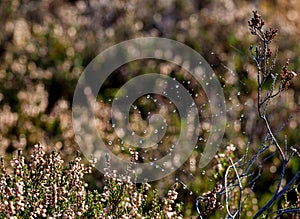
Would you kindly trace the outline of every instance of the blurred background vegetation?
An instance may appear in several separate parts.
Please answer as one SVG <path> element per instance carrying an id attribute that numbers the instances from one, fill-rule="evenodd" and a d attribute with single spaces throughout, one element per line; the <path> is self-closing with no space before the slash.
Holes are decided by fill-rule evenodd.
<path id="1" fill-rule="evenodd" d="M 300 2 L 295 0 L 290 1 L 276 0 L 269 1 L 197 0 L 155 0 L 151 1 L 123 0 L 108 1 L 104 0 L 42 0 L 38 1 L 20 0 L 1 0 L 0 6 L 0 155 L 10 158 L 16 149 L 22 149 L 25 155 L 31 153 L 33 145 L 39 142 L 47 146 L 47 151 L 58 150 L 65 160 L 71 159 L 79 148 L 75 141 L 72 128 L 71 109 L 73 93 L 79 76 L 91 60 L 102 51 L 122 41 L 138 37 L 153 36 L 170 38 L 186 44 L 201 54 L 213 68 L 224 88 L 228 111 L 228 122 L 225 135 L 220 149 L 221 153 L 231 143 L 237 148 L 235 157 L 240 157 L 245 151 L 245 147 L 249 144 L 249 150 L 253 153 L 265 135 L 264 125 L 257 119 L 256 104 L 256 69 L 249 52 L 250 45 L 254 45 L 256 39 L 249 34 L 247 22 L 252 16 L 252 10 L 258 10 L 266 21 L 267 25 L 279 29 L 279 36 L 275 42 L 278 46 L 278 62 L 274 71 L 279 72 L 288 57 L 291 61 L 291 69 L 300 74 L 300 46 L 299 42 L 300 30 Z M 150 61 L 146 63 L 130 63 L 116 71 L 100 92 L 98 123 L 99 130 L 110 145 L 114 153 L 123 152 L 122 147 L 109 122 L 109 112 L 110 99 L 116 90 L 130 78 L 143 72 L 159 72 L 174 76 L 182 81 L 189 80 L 188 76 L 177 67 L 169 63 Z M 164 194 L 176 180 L 180 183 L 179 199 L 185 203 L 184 216 L 196 215 L 194 204 L 197 196 L 213 188 L 217 179 L 208 171 L 212 164 L 204 170 L 197 167 L 202 146 L 205 142 L 206 134 L 204 130 L 198 143 L 199 147 L 193 153 L 188 161 L 179 170 L 162 180 L 152 184 Z M 294 116 L 287 123 L 280 135 L 286 135 L 289 145 L 299 146 L 300 121 L 299 112 L 300 97 L 299 93 L 300 83 L 299 77 L 293 81 L 290 89 L 279 97 L 277 102 L 270 106 L 271 123 L 276 129 L 286 122 L 289 116 Z M 248 216 L 269 198 L 273 191 L 281 163 L 277 157 L 263 165 L 265 172 L 256 185 L 256 192 L 250 203 Z M 189 88 L 194 89 L 197 104 L 205 108 L 205 96 L 199 87 L 192 84 Z M 87 179 L 93 188 L 101 188 L 101 173 L 94 172 L 94 177 Z M 148 157 L 160 156 L 171 147 L 167 141 L 161 147 L 162 151 L 149 152 Z M 140 114 L 133 111 L 131 121 L 147 124 Z M 292 162 L 288 171 L 291 176 L 299 169 L 299 160 Z M 209 115 L 209 109 L 205 109 L 203 115 L 205 119 L 205 110 Z M 152 110 L 149 105 L 145 110 Z M 204 118 L 202 125 L 205 126 L 206 122 Z"/>

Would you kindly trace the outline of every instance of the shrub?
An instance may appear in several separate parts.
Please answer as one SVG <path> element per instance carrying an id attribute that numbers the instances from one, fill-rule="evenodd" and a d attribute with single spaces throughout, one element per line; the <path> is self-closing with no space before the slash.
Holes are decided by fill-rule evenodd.
<path id="1" fill-rule="evenodd" d="M 0 218 L 108 218 L 180 218 L 181 204 L 175 203 L 177 197 L 177 193 L 174 188 L 170 189 L 165 199 L 160 200 L 156 190 L 150 190 L 151 185 L 146 182 L 141 184 L 139 187 L 127 175 L 122 179 L 116 177 L 115 171 L 110 169 L 108 160 L 107 171 L 105 175 L 105 185 L 102 193 L 96 191 L 88 191 L 84 178 L 85 175 L 91 173 L 94 161 L 91 161 L 91 165 L 85 166 L 82 161 L 79 155 L 72 161 L 65 165 L 59 154 L 55 151 L 50 154 L 46 154 L 41 145 L 35 145 L 30 162 L 25 162 L 25 159 L 20 150 L 17 156 L 12 159 L 11 164 L 11 169 L 6 167 L 1 157 L 0 178 Z M 152 197 L 151 201 L 148 196 Z"/>
<path id="2" fill-rule="evenodd" d="M 289 70 L 289 61 L 288 59 L 283 67 L 280 74 L 272 72 L 277 60 L 277 53 L 273 54 L 271 49 L 271 45 L 277 34 L 278 30 L 271 28 L 264 30 L 265 22 L 257 12 L 253 10 L 253 16 L 248 24 L 251 34 L 257 37 L 260 43 L 255 47 L 251 46 L 250 51 L 257 69 L 257 104 L 258 116 L 263 122 L 266 131 L 266 135 L 261 144 L 255 151 L 254 155 L 250 156 L 248 152 L 249 146 L 246 147 L 245 155 L 238 159 L 234 156 L 235 147 L 230 145 L 224 153 L 216 155 L 214 168 L 215 170 L 215 177 L 218 181 L 214 189 L 203 194 L 197 198 L 196 205 L 198 212 L 200 218 L 212 215 L 216 209 L 221 209 L 220 219 L 224 214 L 226 218 L 243 218 L 252 216 L 256 218 L 260 217 L 267 218 L 271 217 L 280 218 L 284 215 L 290 215 L 294 218 L 299 218 L 300 207 L 299 196 L 299 182 L 300 172 L 299 167 L 291 177 L 288 170 L 292 160 L 298 162 L 297 158 L 300 154 L 295 146 L 289 146 L 285 138 L 280 140 L 280 133 L 285 126 L 287 122 L 280 125 L 270 123 L 271 114 L 269 108 L 283 92 L 287 91 L 293 78 L 298 75 L 294 72 Z M 268 200 L 261 203 L 257 203 L 258 192 L 255 192 L 255 188 L 260 182 L 262 174 L 272 176 L 276 179 L 274 185 L 269 185 L 275 188 Z M 274 167 L 272 171 L 267 172 L 267 163 L 272 159 L 276 159 L 280 164 L 276 166 L 281 169 L 278 173 Z M 249 209 L 249 206 L 256 206 L 255 208 Z M 288 198 L 295 195 L 296 199 Z"/>

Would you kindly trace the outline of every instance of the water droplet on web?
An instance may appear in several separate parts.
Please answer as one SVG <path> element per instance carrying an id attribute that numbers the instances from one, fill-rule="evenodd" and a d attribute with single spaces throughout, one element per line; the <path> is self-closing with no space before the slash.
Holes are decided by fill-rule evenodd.
<path id="1" fill-rule="evenodd" d="M 191 81 L 187 81 L 187 84 L 191 84 Z"/>
<path id="2" fill-rule="evenodd" d="M 108 141 L 108 145 L 112 145 L 112 141 Z"/>
<path id="3" fill-rule="evenodd" d="M 179 88 L 179 85 L 174 86 L 177 88 Z"/>
<path id="4" fill-rule="evenodd" d="M 206 171 L 204 169 L 202 172 L 202 175 L 205 175 L 206 173 Z"/>
<path id="5" fill-rule="evenodd" d="M 202 61 L 199 61 L 199 65 L 203 64 L 202 63 Z"/>
<path id="6" fill-rule="evenodd" d="M 211 55 L 214 55 L 214 52 L 211 52 Z"/>
<path id="7" fill-rule="evenodd" d="M 112 124 L 112 128 L 115 128 L 115 124 Z"/>
<path id="8" fill-rule="evenodd" d="M 135 135 L 135 134 L 134 130 L 131 134 L 132 136 Z"/>
<path id="9" fill-rule="evenodd" d="M 240 92 L 239 93 L 238 91 L 237 96 L 240 96 Z"/>
<path id="10" fill-rule="evenodd" d="M 154 133 L 157 134 L 158 132 L 157 128 L 156 130 L 155 128 Z"/>
<path id="11" fill-rule="evenodd" d="M 150 97 L 150 95 L 147 95 L 146 98 L 149 99 Z"/>
<path id="12" fill-rule="evenodd" d="M 193 193 L 194 192 L 190 191 L 190 195 L 193 195 Z"/>

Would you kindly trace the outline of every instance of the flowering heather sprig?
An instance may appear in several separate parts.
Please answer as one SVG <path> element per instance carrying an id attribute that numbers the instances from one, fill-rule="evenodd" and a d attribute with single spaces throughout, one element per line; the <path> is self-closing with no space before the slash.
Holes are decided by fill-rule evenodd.
<path id="1" fill-rule="evenodd" d="M 290 85 L 290 81 L 295 77 L 298 75 L 295 72 L 291 71 L 288 70 L 289 62 L 289 60 L 287 60 L 285 64 L 282 68 L 282 71 L 280 75 L 281 77 L 282 88 L 285 90 L 287 90 Z"/>
<path id="2" fill-rule="evenodd" d="M 267 43 L 269 43 L 274 39 L 277 34 L 278 30 L 276 29 L 274 29 L 270 28 L 270 29 L 265 31 L 264 36 L 266 40 Z"/>
<path id="3" fill-rule="evenodd" d="M 179 207 L 179 209 L 181 208 L 181 204 L 176 204 L 176 201 L 178 194 L 175 189 L 177 188 L 173 187 L 168 192 L 167 197 L 164 202 L 164 213 L 166 218 L 182 218 L 178 216 L 177 212 Z"/>
<path id="4" fill-rule="evenodd" d="M 262 26 L 263 27 L 265 23 L 261 17 L 261 16 L 257 11 L 253 11 L 253 19 L 252 17 L 250 21 L 248 21 L 248 24 L 251 29 L 251 33 L 253 34 L 256 34 L 256 31 L 254 30 L 262 30 Z"/>
<path id="5" fill-rule="evenodd" d="M 265 23 L 261 16 L 257 11 L 253 11 L 253 17 L 248 22 L 248 24 L 251 34 L 256 35 L 267 44 L 270 44 L 277 34 L 278 31 L 279 30 L 270 28 L 270 29 L 265 31 L 264 32 L 263 27 Z"/>
<path id="6" fill-rule="evenodd" d="M 219 201 L 217 199 L 217 194 L 221 191 L 222 187 L 223 186 L 219 184 L 217 185 L 216 185 L 214 189 L 203 194 L 197 198 L 197 202 L 196 204 L 199 216 L 204 217 L 202 216 L 206 217 L 210 215 L 215 209 L 219 209 L 223 207 Z"/>
<path id="7" fill-rule="evenodd" d="M 252 51 L 252 45 L 250 49 L 258 70 L 258 95 L 261 96 L 261 89 L 264 84 L 267 80 L 272 80 L 272 87 L 270 91 L 266 97 L 261 102 L 261 106 L 267 103 L 269 98 L 272 98 L 276 96 L 282 91 L 287 90 L 289 86 L 292 79 L 298 75 L 294 71 L 288 71 L 289 60 L 287 60 L 285 65 L 282 67 L 282 71 L 280 74 L 280 81 L 279 88 L 277 92 L 274 91 L 277 78 L 277 74 L 271 73 L 274 67 L 276 62 L 276 56 L 271 61 L 272 53 L 270 46 L 271 42 L 276 36 L 278 32 L 278 29 L 269 28 L 269 30 L 262 30 L 265 23 L 257 11 L 253 11 L 253 17 L 248 21 L 248 25 L 251 33 L 252 34 L 258 37 L 260 41 L 258 46 L 255 47 L 255 52 Z"/>

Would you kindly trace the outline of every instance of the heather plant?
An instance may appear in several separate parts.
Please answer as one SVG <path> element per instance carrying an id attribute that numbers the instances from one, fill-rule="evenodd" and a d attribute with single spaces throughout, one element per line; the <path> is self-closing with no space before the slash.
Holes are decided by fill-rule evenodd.
<path id="1" fill-rule="evenodd" d="M 290 146 L 287 141 L 287 136 L 280 140 L 280 133 L 285 127 L 290 118 L 282 125 L 271 124 L 270 120 L 271 114 L 268 110 L 280 95 L 288 90 L 291 82 L 298 75 L 289 69 L 289 61 L 288 59 L 283 67 L 280 74 L 274 72 L 274 68 L 277 60 L 277 49 L 274 54 L 271 48 L 272 43 L 278 32 L 278 30 L 272 28 L 264 29 L 265 23 L 257 11 L 253 11 L 253 17 L 248 23 L 251 34 L 257 37 L 259 41 L 258 45 L 250 48 L 251 55 L 255 63 L 257 70 L 257 104 L 258 116 L 263 122 L 267 134 L 258 148 L 254 150 L 254 155 L 250 156 L 249 151 L 249 145 L 247 145 L 244 155 L 239 159 L 234 156 L 235 147 L 232 145 L 227 147 L 226 152 L 215 155 L 214 164 L 214 176 L 218 182 L 213 190 L 204 193 L 197 198 L 196 205 L 199 217 L 202 218 L 209 216 L 217 209 L 221 209 L 220 218 L 223 214 L 227 218 L 243 218 L 247 217 L 260 218 L 279 218 L 288 215 L 292 218 L 299 218 L 300 213 L 299 198 L 299 181 L 300 171 L 298 167 L 296 171 L 291 177 L 288 169 L 293 161 L 299 163 L 299 150 L 294 146 Z M 260 184 L 261 175 L 270 175 L 274 174 L 275 181 L 273 195 L 266 201 L 257 204 L 258 195 L 255 191 L 256 186 Z M 282 170 L 278 172 L 271 168 L 269 174 L 264 166 L 273 159 L 281 164 L 277 166 Z M 256 207 L 248 210 L 249 205 Z"/>
<path id="2" fill-rule="evenodd" d="M 109 159 L 107 163 L 107 171 L 105 175 L 105 185 L 102 192 L 88 190 L 83 176 L 91 173 L 95 161 L 91 160 L 89 165 L 84 165 L 80 156 L 77 156 L 65 166 L 58 152 L 46 153 L 41 145 L 35 145 L 29 162 L 26 161 L 20 150 L 10 163 L 10 168 L 6 167 L 1 157 L 0 178 L 0 218 L 180 218 L 181 204 L 176 203 L 177 195 L 175 188 L 171 188 L 166 197 L 162 201 L 158 196 L 157 190 L 150 191 L 151 185 L 146 182 L 138 186 L 134 182 L 128 175 L 121 179 L 117 177 L 115 171 L 110 169 Z M 151 200 L 147 197 L 151 194 Z"/>

